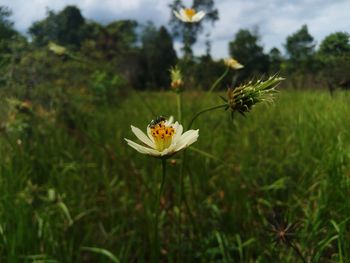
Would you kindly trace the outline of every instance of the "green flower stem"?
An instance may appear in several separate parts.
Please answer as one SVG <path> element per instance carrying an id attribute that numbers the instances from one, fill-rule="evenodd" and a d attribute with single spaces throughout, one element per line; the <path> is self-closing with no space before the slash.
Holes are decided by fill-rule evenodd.
<path id="1" fill-rule="evenodd" d="M 177 106 L 178 114 L 177 118 L 180 123 L 181 123 L 182 117 L 182 97 L 181 92 L 178 92 L 176 98 L 177 96 Z"/>
<path id="2" fill-rule="evenodd" d="M 154 259 L 156 259 L 152 262 L 159 262 L 159 258 L 160 246 L 158 226 L 159 224 L 159 216 L 161 209 L 160 210 L 160 205 L 161 197 L 163 192 L 166 174 L 166 160 L 164 157 L 162 160 L 162 179 L 158 195 L 155 210 L 156 211 L 155 216 L 154 243 L 154 248 L 155 250 L 154 255 Z"/>
<path id="3" fill-rule="evenodd" d="M 287 245 L 289 245 L 296 253 L 303 263 L 307 263 L 307 261 L 304 257 L 300 250 L 293 242 L 288 242 L 287 240 Z"/>
<path id="4" fill-rule="evenodd" d="M 178 187 L 179 187 L 178 192 L 179 192 L 178 207 L 178 226 L 177 224 L 178 230 L 177 228 L 178 234 L 178 241 L 179 253 L 178 257 L 181 261 L 182 255 L 182 251 L 181 247 L 182 241 L 181 227 L 182 223 L 182 217 L 181 219 L 182 209 L 183 191 L 183 176 L 184 172 L 183 171 L 184 169 L 185 153 L 186 150 L 182 153 L 181 158 L 180 175 Z"/>
<path id="5" fill-rule="evenodd" d="M 211 87 L 208 92 L 208 94 L 212 93 L 217 86 L 223 79 L 227 74 L 229 71 L 229 67 L 227 67 L 224 73 L 215 81 Z"/>
<path id="6" fill-rule="evenodd" d="M 227 104 L 221 104 L 223 105 L 219 105 L 205 109 L 198 112 L 194 115 L 189 124 L 188 129 L 188 130 L 192 128 L 191 127 L 194 122 L 198 117 L 204 113 L 218 109 L 227 107 Z"/>
<path id="7" fill-rule="evenodd" d="M 145 98 L 141 96 L 140 92 L 135 90 L 134 93 L 135 94 L 136 94 L 138 99 L 140 100 L 141 104 L 143 104 L 152 115 L 153 116 L 157 116 L 157 115 L 153 110 L 153 108 L 149 104 Z"/>
<path id="8" fill-rule="evenodd" d="M 184 173 L 186 158 L 186 150 L 187 152 L 186 148 L 183 152 L 181 160 L 182 160 L 180 169 L 180 173 L 179 192 L 179 202 L 178 206 L 179 210 L 178 225 L 179 236 L 178 237 L 179 247 L 181 247 L 181 228 L 182 220 L 181 222 L 182 207 L 182 203 L 183 201 L 185 205 L 188 212 L 189 218 L 193 227 L 194 227 L 195 232 L 199 233 L 199 231 L 193 215 L 189 206 L 188 201 L 184 192 Z"/>
<path id="9" fill-rule="evenodd" d="M 192 146 L 188 148 L 190 149 L 188 150 L 191 150 L 199 154 L 205 156 L 203 157 L 209 158 L 215 161 L 220 162 L 224 164 L 226 163 L 222 160 L 213 155 L 202 150 L 194 147 Z"/>
<path id="10" fill-rule="evenodd" d="M 178 223 L 178 234 L 179 232 L 178 240 L 180 248 L 181 246 L 181 224 L 182 202 L 184 201 L 190 220 L 195 231 L 199 233 L 198 228 L 198 226 L 197 226 L 186 197 L 184 193 L 184 172 L 186 160 L 186 150 L 184 150 L 181 160 L 182 160 L 180 169 L 179 196 L 178 206 L 179 210 Z M 188 129 L 190 129 L 194 121 L 202 114 L 206 112 L 226 107 L 227 106 L 226 104 L 222 104 L 217 106 L 205 109 L 195 114 L 190 123 Z M 181 257 L 181 250 L 180 252 L 180 259 Z"/>

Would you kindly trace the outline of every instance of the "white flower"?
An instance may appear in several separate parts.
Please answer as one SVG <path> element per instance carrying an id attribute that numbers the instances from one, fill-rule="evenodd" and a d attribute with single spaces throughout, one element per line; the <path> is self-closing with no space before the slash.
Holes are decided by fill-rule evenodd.
<path id="1" fill-rule="evenodd" d="M 161 157 L 170 156 L 179 151 L 187 147 L 197 141 L 199 134 L 199 130 L 189 130 L 183 133 L 183 126 L 177 122 L 173 123 L 173 117 L 170 117 L 168 121 L 163 117 L 158 117 L 157 119 L 152 121 L 147 127 L 147 135 L 138 128 L 131 125 L 131 130 L 136 136 L 145 146 L 136 143 L 130 140 L 125 138 L 129 146 L 141 153 L 146 154 L 157 157 Z"/>
<path id="2" fill-rule="evenodd" d="M 238 61 L 233 58 L 228 58 L 223 60 L 225 61 L 224 62 L 226 66 L 236 70 L 243 68 L 244 66 L 238 62 Z"/>
<path id="3" fill-rule="evenodd" d="M 196 13 L 195 9 L 187 8 L 185 9 L 180 9 L 180 11 L 179 12 L 174 10 L 174 15 L 179 19 L 184 22 L 192 23 L 197 22 L 198 22 L 207 14 L 203 11 L 198 11 L 200 12 Z"/>
<path id="4" fill-rule="evenodd" d="M 48 46 L 50 51 L 51 51 L 56 54 L 60 56 L 66 54 L 67 52 L 66 48 L 62 46 L 58 45 L 57 44 L 53 42 L 49 42 Z"/>

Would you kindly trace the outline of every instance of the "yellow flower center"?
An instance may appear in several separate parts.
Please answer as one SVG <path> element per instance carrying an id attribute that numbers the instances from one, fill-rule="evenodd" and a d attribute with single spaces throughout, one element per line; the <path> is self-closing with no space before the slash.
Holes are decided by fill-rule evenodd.
<path id="1" fill-rule="evenodd" d="M 151 132 L 152 136 L 154 139 L 156 148 L 158 151 L 162 151 L 170 146 L 172 141 L 172 138 L 175 133 L 175 129 L 171 126 L 165 126 L 165 122 L 161 120 L 161 122 L 151 126 Z"/>
<path id="2" fill-rule="evenodd" d="M 185 13 L 188 18 L 191 19 L 192 19 L 192 18 L 196 13 L 195 9 L 187 8 L 186 10 L 185 8 Z"/>

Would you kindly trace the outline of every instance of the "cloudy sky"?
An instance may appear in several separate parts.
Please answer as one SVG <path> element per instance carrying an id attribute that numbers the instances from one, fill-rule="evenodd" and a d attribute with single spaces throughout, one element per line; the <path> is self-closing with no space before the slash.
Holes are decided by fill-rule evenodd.
<path id="1" fill-rule="evenodd" d="M 252 29 L 258 26 L 262 39 L 261 39 L 266 51 L 275 46 L 282 49 L 287 36 L 296 31 L 304 24 L 308 25 L 310 32 L 318 43 L 331 32 L 342 31 L 350 32 L 350 21 L 349 16 L 350 0 L 215 0 L 215 4 L 219 11 L 220 20 L 213 27 L 208 25 L 205 31 L 194 48 L 196 55 L 203 54 L 205 49 L 205 34 L 209 31 L 212 42 L 212 55 L 217 58 L 228 56 L 228 43 L 239 29 L 243 28 Z M 151 20 L 157 25 L 167 25 L 170 18 L 170 12 L 168 6 L 172 1 L 168 0 L 0 0 L 0 5 L 8 6 L 13 12 L 12 19 L 15 23 L 15 28 L 24 33 L 32 23 L 45 17 L 47 9 L 59 11 L 66 5 L 75 5 L 79 7 L 86 18 L 105 23 L 115 20 L 128 18 L 135 19 L 142 23 Z M 183 0 L 185 5 L 191 5 L 192 0 Z M 179 48 L 179 42 L 175 47 Z"/>

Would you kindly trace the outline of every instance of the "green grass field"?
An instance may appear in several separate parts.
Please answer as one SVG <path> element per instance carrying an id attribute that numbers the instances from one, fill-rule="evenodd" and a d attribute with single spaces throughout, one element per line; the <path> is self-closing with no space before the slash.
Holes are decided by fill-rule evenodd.
<path id="1" fill-rule="evenodd" d="M 159 227 L 161 250 L 160 262 L 302 262 L 296 251 L 300 252 L 306 262 L 350 262 L 350 93 L 338 92 L 332 97 L 326 92 L 281 90 L 273 105 L 259 105 L 245 118 L 237 113 L 232 121 L 228 112 L 219 110 L 200 116 L 193 125 L 200 133 L 198 141 L 186 153 L 184 180 L 186 202 L 179 206 L 179 180 L 182 152 L 169 159 L 164 192 L 160 204 L 161 211 Z M 131 94 L 114 107 L 99 106 L 91 111 L 88 120 L 81 124 L 78 115 L 69 127 L 50 122 L 48 118 L 34 118 L 22 132 L 0 133 L 0 262 L 150 262 L 153 250 L 154 212 L 157 206 L 156 197 L 161 178 L 161 162 L 157 159 L 140 154 L 128 146 L 123 138 L 136 139 L 129 128 L 131 124 L 145 130 L 149 122 L 157 115 L 177 115 L 175 94 L 142 92 Z M 199 92 L 184 93 L 182 122 L 186 125 L 197 110 L 219 103 L 219 99 L 207 99 Z M 289 223 L 294 225 L 284 236 L 280 236 L 284 226 Z M 294 248 L 289 245 L 289 238 L 293 238 Z"/>

